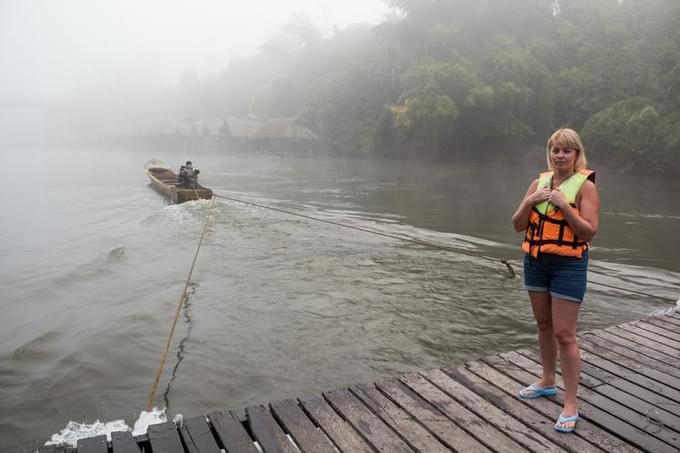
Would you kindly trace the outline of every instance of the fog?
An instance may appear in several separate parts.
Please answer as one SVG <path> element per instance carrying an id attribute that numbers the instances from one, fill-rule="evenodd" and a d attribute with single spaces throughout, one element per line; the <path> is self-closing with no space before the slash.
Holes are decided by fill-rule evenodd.
<path id="1" fill-rule="evenodd" d="M 133 71 L 140 79 L 155 83 L 175 83 L 183 68 L 193 68 L 200 73 L 218 72 L 235 56 L 246 56 L 253 52 L 293 16 L 305 14 L 323 35 L 328 36 L 337 28 L 342 28 L 354 23 L 379 21 L 387 8 L 381 0 L 346 0 L 339 2 L 328 0 L 251 0 L 247 2 L 230 0 L 169 1 L 149 0 L 141 2 L 129 0 L 104 1 L 70 0 L 55 2 L 28 0 L 0 1 L 0 83 L 0 99 L 51 99 L 65 95 L 84 83 L 89 84 Z"/>
<path id="2" fill-rule="evenodd" d="M 182 72 L 202 77 L 218 74 L 225 69 L 234 57 L 247 57 L 257 52 L 262 44 L 274 38 L 284 24 L 301 20 L 310 23 L 324 37 L 332 36 L 336 31 L 357 23 L 378 23 L 388 9 L 382 0 L 347 0 L 340 2 L 329 0 L 251 0 L 247 2 L 228 0 L 171 1 L 149 0 L 141 2 L 129 0 L 106 0 L 102 1 L 70 0 L 55 2 L 32 0 L 0 0 L 0 138 L 0 142 L 40 141 L 48 135 L 54 135 L 50 129 L 64 127 L 51 124 L 55 116 L 88 117 L 95 115 L 105 121 L 107 106 L 120 112 L 120 105 L 149 102 L 163 96 L 163 91 L 179 84 Z"/>

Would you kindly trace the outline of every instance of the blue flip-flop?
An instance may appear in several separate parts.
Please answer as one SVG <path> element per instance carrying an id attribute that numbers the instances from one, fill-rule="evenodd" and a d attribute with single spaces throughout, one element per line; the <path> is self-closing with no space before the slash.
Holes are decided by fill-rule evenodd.
<path id="1" fill-rule="evenodd" d="M 540 387 L 535 384 L 531 384 L 531 385 L 519 391 L 518 395 L 521 399 L 530 400 L 535 399 L 546 396 L 553 396 L 557 394 L 557 387 L 553 386 Z"/>
<path id="2" fill-rule="evenodd" d="M 574 431 L 576 426 L 576 422 L 577 422 L 579 418 L 578 412 L 573 416 L 565 417 L 562 413 L 558 418 L 557 422 L 555 423 L 554 428 L 557 431 L 565 433 L 570 433 Z M 572 423 L 573 421 L 573 426 L 569 428 L 563 428 L 562 426 L 568 423 Z"/>

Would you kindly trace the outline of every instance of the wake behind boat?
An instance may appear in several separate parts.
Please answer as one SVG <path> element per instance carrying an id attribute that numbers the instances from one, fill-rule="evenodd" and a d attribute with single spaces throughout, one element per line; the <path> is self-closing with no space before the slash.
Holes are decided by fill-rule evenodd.
<path id="1" fill-rule="evenodd" d="M 151 186 L 160 193 L 167 197 L 174 203 L 181 203 L 192 200 L 203 199 L 211 199 L 213 194 L 211 189 L 204 187 L 197 183 L 191 185 L 178 183 L 178 175 L 167 165 L 161 161 L 155 159 L 148 161 L 145 165 L 145 172 L 149 178 Z"/>

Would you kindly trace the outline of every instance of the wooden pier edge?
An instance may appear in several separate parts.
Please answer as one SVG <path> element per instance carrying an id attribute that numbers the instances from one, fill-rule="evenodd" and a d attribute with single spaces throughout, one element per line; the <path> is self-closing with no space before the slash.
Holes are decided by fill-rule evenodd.
<path id="1" fill-rule="evenodd" d="M 146 434 L 134 437 L 128 432 L 113 433 L 109 442 L 105 435 L 79 440 L 77 447 L 53 446 L 39 447 L 38 452 L 117 453 L 165 452 L 169 453 L 266 452 L 445 452 L 449 451 L 498 452 L 528 451 L 535 452 L 680 452 L 680 313 L 668 312 L 632 322 L 581 334 L 582 373 L 578 391 L 580 417 L 574 434 L 559 433 L 552 428 L 563 401 L 561 375 L 557 376 L 558 394 L 554 397 L 525 401 L 517 397 L 518 390 L 538 380 L 541 372 L 540 358 L 535 347 L 498 354 L 451 367 L 406 374 L 374 383 L 353 385 L 315 395 L 248 407 L 243 412 L 225 411 L 185 419 L 181 426 L 168 422 L 150 426 Z"/>

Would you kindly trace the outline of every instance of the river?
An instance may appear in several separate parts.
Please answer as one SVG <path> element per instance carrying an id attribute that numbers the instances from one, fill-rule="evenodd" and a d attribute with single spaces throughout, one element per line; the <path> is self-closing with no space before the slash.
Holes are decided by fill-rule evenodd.
<path id="1" fill-rule="evenodd" d="M 218 194 L 367 230 L 362 231 L 221 198 L 212 210 L 193 276 L 188 305 L 182 314 L 155 404 L 167 408 L 169 419 L 178 413 L 189 416 L 298 396 L 411 371 L 443 366 L 535 343 L 535 328 L 521 278 L 511 278 L 499 260 L 504 257 L 520 274 L 520 235 L 514 232 L 509 218 L 532 178 L 541 170 L 542 158 L 528 165 L 467 165 L 206 153 L 151 152 L 139 149 L 79 149 L 57 150 L 6 148 L 2 150 L 0 269 L 2 327 L 0 331 L 0 452 L 42 444 L 71 421 L 89 423 L 122 419 L 131 427 L 144 405 L 211 204 L 206 200 L 171 206 L 149 186 L 142 166 L 154 157 L 175 166 L 190 158 L 201 171 L 201 181 Z M 598 185 L 602 200 L 601 226 L 591 251 L 590 287 L 581 313 L 580 331 L 629 321 L 673 306 L 680 294 L 680 187 L 678 180 L 598 171 Z M 389 236 L 426 241 L 447 249 L 420 245 Z"/>

